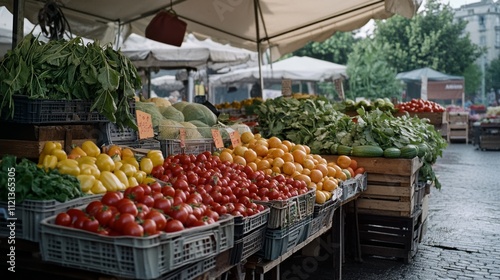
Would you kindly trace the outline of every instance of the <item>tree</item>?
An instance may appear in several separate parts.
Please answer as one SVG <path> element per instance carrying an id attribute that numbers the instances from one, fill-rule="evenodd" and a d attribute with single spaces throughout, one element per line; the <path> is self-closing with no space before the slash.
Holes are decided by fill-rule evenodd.
<path id="1" fill-rule="evenodd" d="M 473 100 L 476 95 L 479 91 L 481 86 L 482 73 L 480 68 L 477 64 L 471 63 L 465 70 L 463 76 L 464 76 L 465 86 L 465 98 Z"/>
<path id="2" fill-rule="evenodd" d="M 359 38 L 355 38 L 353 32 L 336 32 L 334 35 L 323 42 L 311 42 L 302 48 L 292 53 L 297 56 L 307 56 L 327 61 L 333 62 L 339 64 L 346 65 L 347 63 L 349 53 L 352 51 L 352 47 L 361 39 Z"/>
<path id="3" fill-rule="evenodd" d="M 486 71 L 486 88 L 488 89 L 492 88 L 496 91 L 500 90 L 500 55 L 499 57 L 491 61 L 491 62 Z"/>
<path id="4" fill-rule="evenodd" d="M 387 57 L 389 64 L 399 72 L 408 71 L 424 67 L 429 67 L 435 70 L 449 74 L 462 76 L 467 68 L 479 57 L 484 50 L 470 41 L 468 34 L 463 35 L 467 23 L 462 20 L 453 22 L 453 9 L 448 5 L 444 5 L 436 0 L 428 0 L 423 11 L 410 20 L 396 15 L 385 21 L 376 21 L 376 26 L 374 34 L 374 39 L 388 44 L 389 55 Z"/>
<path id="5" fill-rule="evenodd" d="M 357 97 L 363 97 L 369 99 L 399 97 L 402 89 L 401 82 L 395 78 L 397 73 L 387 62 L 386 58 L 389 53 L 388 44 L 384 43 L 379 43 L 370 39 L 365 39 L 357 44 L 348 58 L 347 69 L 347 74 L 349 77 L 348 83 L 349 87 L 346 97 L 353 99 Z"/>

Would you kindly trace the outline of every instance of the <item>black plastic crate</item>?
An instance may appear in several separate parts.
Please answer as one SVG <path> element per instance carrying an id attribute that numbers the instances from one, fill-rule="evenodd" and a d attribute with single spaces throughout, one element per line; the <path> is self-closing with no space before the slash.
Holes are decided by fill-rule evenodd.
<path id="1" fill-rule="evenodd" d="M 96 111 L 90 111 L 93 101 L 73 100 L 59 100 L 37 99 L 31 99 L 26 96 L 18 95 L 13 96 L 14 106 L 14 114 L 13 119 L 6 115 L 6 109 L 2 115 L 2 120 L 10 122 L 32 124 L 68 123 L 85 123 L 106 122 L 110 121 L 107 118 Z"/>
<path id="2" fill-rule="evenodd" d="M 235 242 L 230 254 L 230 265 L 234 265 L 239 263 L 243 260 L 247 259 L 250 256 L 260 251 L 263 245 L 266 229 L 265 225 L 255 229 L 252 232 L 248 233 L 239 240 Z"/>
<path id="3" fill-rule="evenodd" d="M 245 217 L 239 216 L 235 216 L 234 221 L 234 237 L 235 241 L 236 241 L 242 238 L 247 234 L 258 228 L 267 224 L 270 211 L 270 208 L 266 207 L 264 210 L 254 215 Z"/>

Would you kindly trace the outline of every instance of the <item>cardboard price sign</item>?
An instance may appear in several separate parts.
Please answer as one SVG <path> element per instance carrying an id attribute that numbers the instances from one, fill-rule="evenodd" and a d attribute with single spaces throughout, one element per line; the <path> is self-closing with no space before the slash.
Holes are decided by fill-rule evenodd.
<path id="1" fill-rule="evenodd" d="M 211 129 L 212 135 L 215 145 L 216 148 L 219 149 L 224 148 L 224 145 L 222 137 L 220 131 L 217 129 Z"/>
<path id="2" fill-rule="evenodd" d="M 228 129 L 229 134 L 230 138 L 233 148 L 238 146 L 241 145 L 241 140 L 240 135 L 238 131 L 232 129 Z"/>
<path id="3" fill-rule="evenodd" d="M 152 122 L 151 115 L 142 111 L 138 110 L 136 110 L 136 114 L 137 122 L 138 127 L 139 139 L 151 138 L 154 137 L 154 132 Z"/>
<path id="4" fill-rule="evenodd" d="M 286 97 L 288 97 L 292 95 L 292 81 L 289 79 L 283 79 L 282 82 L 282 95 Z"/>
<path id="5" fill-rule="evenodd" d="M 180 135 L 180 145 L 181 149 L 184 149 L 185 147 L 186 132 L 184 128 L 180 128 L 179 133 L 180 133 L 179 137 Z"/>

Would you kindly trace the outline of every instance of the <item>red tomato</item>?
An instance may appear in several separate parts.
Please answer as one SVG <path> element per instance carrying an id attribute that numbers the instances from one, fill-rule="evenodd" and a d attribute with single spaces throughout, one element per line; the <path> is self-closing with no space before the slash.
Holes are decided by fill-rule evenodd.
<path id="1" fill-rule="evenodd" d="M 185 208 L 182 204 L 180 205 L 176 205 L 172 206 L 166 214 L 172 218 L 178 220 L 183 224 L 187 221 L 187 218 L 190 213 L 188 212 L 187 208 Z"/>
<path id="2" fill-rule="evenodd" d="M 162 188 L 160 183 L 156 181 L 152 183 L 148 186 L 151 188 L 151 192 L 153 193 L 157 192 L 161 192 L 161 190 Z"/>
<path id="3" fill-rule="evenodd" d="M 135 217 L 132 214 L 128 213 L 120 213 L 122 214 L 117 214 L 117 215 L 111 225 L 110 225 L 113 230 L 120 232 L 122 232 L 123 229 L 126 223 L 133 222 L 135 221 Z"/>
<path id="4" fill-rule="evenodd" d="M 161 188 L 161 191 L 164 196 L 167 196 L 174 197 L 176 192 L 175 188 L 174 188 L 170 185 L 165 185 L 165 186 Z"/>
<path id="5" fill-rule="evenodd" d="M 94 218 L 92 218 L 85 220 L 85 221 L 82 229 L 88 231 L 96 233 L 98 232 L 99 228 L 100 225 L 98 220 Z"/>
<path id="6" fill-rule="evenodd" d="M 173 219 L 169 219 L 167 222 L 167 223 L 164 230 L 166 232 L 175 232 L 180 231 L 184 229 L 184 227 L 183 223 L 178 220 Z"/>
<path id="7" fill-rule="evenodd" d="M 148 206 L 142 203 L 138 203 L 137 202 L 136 207 L 138 211 L 137 218 L 142 219 L 149 213 L 150 209 Z"/>
<path id="8" fill-rule="evenodd" d="M 139 202 L 149 207 L 153 207 L 154 206 L 155 198 L 154 200 L 153 196 L 149 195 L 145 195 L 141 201 Z"/>
<path id="9" fill-rule="evenodd" d="M 144 188 L 138 185 L 139 186 L 135 186 L 127 188 L 125 192 L 129 191 L 128 192 L 128 193 L 129 194 L 124 196 L 126 197 L 133 201 L 141 201 L 145 194 Z"/>
<path id="10" fill-rule="evenodd" d="M 114 192 L 106 192 L 101 199 L 101 202 L 106 205 L 113 206 L 115 206 L 116 203 L 123 198 L 123 194 L 121 192 L 117 191 L 112 191 Z"/>
<path id="11" fill-rule="evenodd" d="M 62 212 L 63 213 L 59 213 L 56 217 L 55 222 L 56 225 L 65 226 L 70 226 L 72 221 L 72 219 L 70 215 L 68 213 Z"/>
<path id="12" fill-rule="evenodd" d="M 165 227 L 167 222 L 167 219 L 164 214 L 158 211 L 159 210 L 152 209 L 145 217 L 145 219 L 150 219 L 155 221 L 157 230 L 160 231 L 164 230 Z"/>
<path id="13" fill-rule="evenodd" d="M 90 219 L 89 218 L 85 216 L 80 216 L 74 221 L 73 226 L 78 229 L 83 229 L 86 221 Z"/>
<path id="14" fill-rule="evenodd" d="M 166 213 L 170 210 L 170 209 L 173 203 L 173 199 L 164 197 L 160 198 L 159 198 L 154 201 L 154 206 L 152 207 L 158 209 Z"/>
<path id="15" fill-rule="evenodd" d="M 130 222 L 129 222 L 123 225 L 121 232 L 124 235 L 129 236 L 133 236 L 142 237 L 144 234 L 144 228 L 136 222 L 134 221 Z"/>
<path id="16" fill-rule="evenodd" d="M 97 219 L 98 220 L 100 225 L 105 227 L 109 225 L 114 215 L 111 209 L 106 206 L 104 206 L 101 210 L 94 215 L 95 219 Z"/>
<path id="17" fill-rule="evenodd" d="M 217 212 L 210 209 L 207 209 L 204 213 L 204 215 L 208 217 L 213 219 L 214 221 L 218 221 L 220 216 L 219 215 Z"/>
<path id="18" fill-rule="evenodd" d="M 158 233 L 157 228 L 157 226 L 155 220 L 151 219 L 146 219 L 144 220 L 143 220 L 142 224 L 141 224 L 143 228 L 145 237 L 146 236 L 149 236 L 154 235 Z"/>
<path id="19" fill-rule="evenodd" d="M 186 179 L 180 178 L 178 177 L 173 183 L 172 185 L 175 190 L 182 190 L 184 191 L 189 189 L 189 184 Z"/>
<path id="20" fill-rule="evenodd" d="M 71 218 L 71 223 L 74 224 L 74 223 L 78 218 L 82 217 L 86 217 L 86 213 L 79 209 L 73 208 L 66 211 L 66 212 Z"/>
<path id="21" fill-rule="evenodd" d="M 137 216 L 138 212 L 137 206 L 135 204 L 132 200 L 125 198 L 124 198 L 118 202 L 116 208 L 117 206 L 118 211 L 123 214 L 124 213 L 129 213 L 133 215 L 134 217 Z"/>
<path id="22" fill-rule="evenodd" d="M 85 210 L 88 215 L 93 216 L 102 209 L 103 205 L 103 204 L 101 201 L 97 200 L 91 202 L 86 206 Z"/>
<path id="23" fill-rule="evenodd" d="M 163 165 L 159 165 L 152 168 L 151 175 L 156 178 L 160 179 L 163 176 L 165 169 Z"/>

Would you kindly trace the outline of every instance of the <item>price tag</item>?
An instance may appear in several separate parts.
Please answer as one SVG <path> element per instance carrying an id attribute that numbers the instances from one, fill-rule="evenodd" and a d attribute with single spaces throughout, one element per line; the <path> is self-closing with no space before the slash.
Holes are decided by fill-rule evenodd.
<path id="1" fill-rule="evenodd" d="M 224 145 L 222 137 L 220 131 L 217 129 L 211 129 L 212 135 L 215 145 L 215 146 L 217 149 L 224 148 Z"/>
<path id="2" fill-rule="evenodd" d="M 233 147 L 234 148 L 240 145 L 241 145 L 241 140 L 239 132 L 235 130 L 229 132 L 230 139 Z"/>
<path id="3" fill-rule="evenodd" d="M 136 114 L 137 122 L 138 127 L 139 139 L 151 138 L 154 137 L 154 132 L 152 122 L 151 115 L 142 111 L 138 110 L 136 110 Z"/>
<path id="4" fill-rule="evenodd" d="M 180 138 L 180 145 L 181 149 L 184 149 L 185 147 L 186 132 L 184 128 L 180 128 L 179 130 L 180 136 L 179 134 Z"/>
<path id="5" fill-rule="evenodd" d="M 292 94 L 292 81 L 289 79 L 283 79 L 282 82 L 282 96 L 286 97 L 290 97 Z"/>

